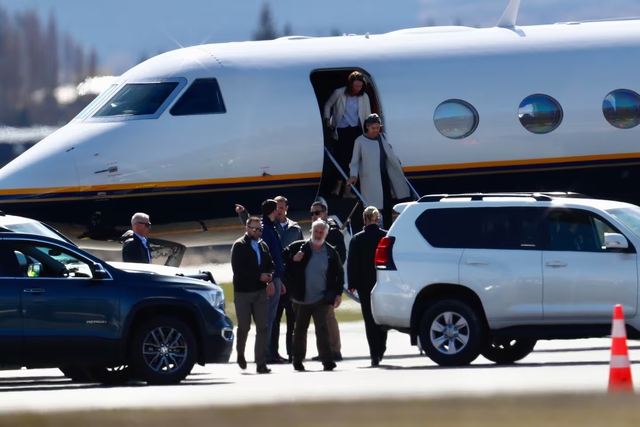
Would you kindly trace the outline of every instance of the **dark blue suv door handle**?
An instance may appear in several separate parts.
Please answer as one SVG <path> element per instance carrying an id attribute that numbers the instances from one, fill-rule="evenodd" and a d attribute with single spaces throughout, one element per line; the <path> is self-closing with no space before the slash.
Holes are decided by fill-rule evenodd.
<path id="1" fill-rule="evenodd" d="M 23 292 L 26 293 L 38 294 L 46 292 L 45 291 L 45 289 L 39 288 L 30 288 L 28 289 L 24 289 Z"/>

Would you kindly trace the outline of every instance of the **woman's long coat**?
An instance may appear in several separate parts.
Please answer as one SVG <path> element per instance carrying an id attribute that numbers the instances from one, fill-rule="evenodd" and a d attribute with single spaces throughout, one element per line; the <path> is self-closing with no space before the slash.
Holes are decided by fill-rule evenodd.
<path id="1" fill-rule="evenodd" d="M 383 206 L 383 194 L 380 164 L 380 151 L 377 139 L 371 139 L 363 135 L 356 139 L 350 165 L 350 177 L 359 177 L 361 193 L 367 204 L 375 207 L 381 210 Z M 399 199 L 409 198 L 411 195 L 410 189 L 405 178 L 400 161 L 382 133 L 379 134 L 387 156 L 386 166 L 391 186 L 392 198 Z"/>

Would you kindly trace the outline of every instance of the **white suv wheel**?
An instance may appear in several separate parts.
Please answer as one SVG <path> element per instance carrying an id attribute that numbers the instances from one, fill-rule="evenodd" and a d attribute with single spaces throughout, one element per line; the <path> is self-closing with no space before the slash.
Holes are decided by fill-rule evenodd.
<path id="1" fill-rule="evenodd" d="M 459 353 L 468 343 L 470 334 L 468 322 L 463 316 L 455 312 L 448 311 L 441 314 L 432 322 L 430 332 L 431 344 L 439 351 L 445 354 L 452 355 Z"/>
<path id="2" fill-rule="evenodd" d="M 470 364 L 479 356 L 484 335 L 482 323 L 473 308 L 465 301 L 454 299 L 445 299 L 436 302 L 429 306 L 423 314 L 422 320 L 419 326 L 419 334 L 420 342 L 426 355 L 440 366 L 464 366 Z"/>

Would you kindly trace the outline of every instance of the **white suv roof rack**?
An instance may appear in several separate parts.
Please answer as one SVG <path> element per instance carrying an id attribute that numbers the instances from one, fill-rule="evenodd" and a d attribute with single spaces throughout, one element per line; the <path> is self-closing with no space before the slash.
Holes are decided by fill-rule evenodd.
<path id="1" fill-rule="evenodd" d="M 583 194 L 574 192 L 498 192 L 494 193 L 470 193 L 448 194 L 435 194 L 422 196 L 418 201 L 423 203 L 430 202 L 438 202 L 446 199 L 450 200 L 456 198 L 469 198 L 473 201 L 481 201 L 488 197 L 520 197 L 533 198 L 537 201 L 550 201 L 556 198 L 591 198 Z"/>

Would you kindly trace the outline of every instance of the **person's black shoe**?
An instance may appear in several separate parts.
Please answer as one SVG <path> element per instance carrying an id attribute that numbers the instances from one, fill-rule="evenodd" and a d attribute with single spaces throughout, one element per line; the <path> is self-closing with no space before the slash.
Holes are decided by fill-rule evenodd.
<path id="1" fill-rule="evenodd" d="M 279 357 L 274 357 L 276 358 L 271 358 L 267 359 L 267 363 L 270 364 L 281 364 L 285 363 L 284 359 L 283 359 Z"/>
<path id="2" fill-rule="evenodd" d="M 259 365 L 258 365 L 256 370 L 258 374 L 266 374 L 271 372 L 271 369 L 268 368 L 266 364 L 261 364 Z"/>
<path id="3" fill-rule="evenodd" d="M 336 361 L 342 361 L 343 359 L 341 352 L 335 352 L 337 353 L 333 353 L 333 360 Z"/>
<path id="4" fill-rule="evenodd" d="M 380 362 L 380 359 L 377 357 L 372 357 L 371 360 L 371 366 L 374 367 L 378 367 Z"/>
<path id="5" fill-rule="evenodd" d="M 244 357 L 245 356 L 238 356 L 237 361 L 237 363 L 242 370 L 245 370 L 247 367 L 247 363 Z"/>
<path id="6" fill-rule="evenodd" d="M 274 360 L 278 360 L 279 361 L 275 363 L 284 364 L 291 363 L 291 357 L 287 358 L 285 358 L 277 354 L 274 358 Z"/>
<path id="7" fill-rule="evenodd" d="M 314 357 L 310 360 L 315 361 L 320 361 L 320 356 L 315 356 L 317 357 Z"/>
<path id="8" fill-rule="evenodd" d="M 300 362 L 293 362 L 293 364 L 294 370 L 302 372 L 306 371 L 304 365 Z"/>
<path id="9" fill-rule="evenodd" d="M 332 371 L 337 367 L 336 363 L 332 362 L 328 362 L 330 363 L 324 363 L 323 366 L 324 366 L 323 369 L 325 371 Z"/>
<path id="10" fill-rule="evenodd" d="M 290 358 L 286 358 L 279 356 L 278 357 L 282 364 L 287 364 L 291 363 L 291 359 Z"/>

